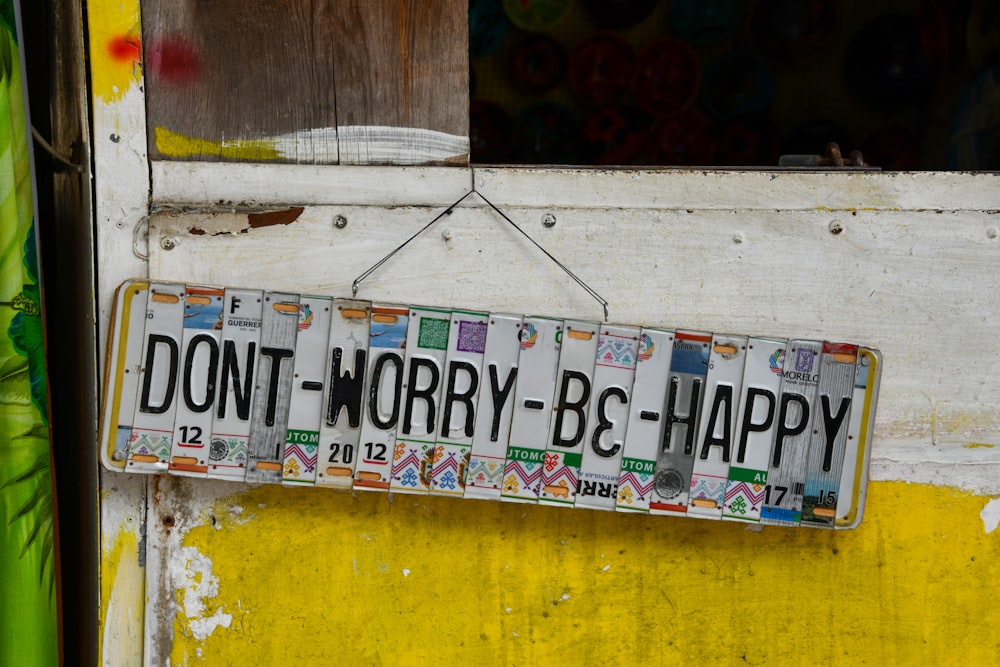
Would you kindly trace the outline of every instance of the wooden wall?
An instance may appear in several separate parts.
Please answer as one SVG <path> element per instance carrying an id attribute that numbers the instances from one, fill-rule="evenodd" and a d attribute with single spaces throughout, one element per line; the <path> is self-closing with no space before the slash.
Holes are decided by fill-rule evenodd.
<path id="1" fill-rule="evenodd" d="M 145 0 L 141 2 L 150 152 L 151 159 L 262 160 L 320 164 L 419 163 L 468 163 L 468 66 L 466 2 L 454 0 L 226 0 L 215 2 Z"/>

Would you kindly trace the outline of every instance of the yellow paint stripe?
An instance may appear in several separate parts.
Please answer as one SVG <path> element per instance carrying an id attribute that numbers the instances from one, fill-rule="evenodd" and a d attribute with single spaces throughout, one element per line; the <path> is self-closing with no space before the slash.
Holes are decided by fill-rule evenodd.
<path id="1" fill-rule="evenodd" d="M 273 139 L 210 140 L 186 136 L 163 127 L 156 127 L 154 133 L 155 145 L 161 154 L 175 158 L 215 156 L 225 159 L 248 160 L 274 160 L 282 158 Z"/>

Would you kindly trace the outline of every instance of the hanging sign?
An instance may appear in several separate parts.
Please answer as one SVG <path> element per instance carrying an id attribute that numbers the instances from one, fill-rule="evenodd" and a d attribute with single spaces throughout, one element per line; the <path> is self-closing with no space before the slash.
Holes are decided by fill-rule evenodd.
<path id="1" fill-rule="evenodd" d="M 195 475 L 228 480 L 432 494 L 792 526 L 853 528 L 862 516 L 881 366 L 879 351 L 856 343 L 752 337 L 369 302 L 350 299 L 130 280 L 117 293 L 102 426 L 102 461 L 114 471 Z"/>

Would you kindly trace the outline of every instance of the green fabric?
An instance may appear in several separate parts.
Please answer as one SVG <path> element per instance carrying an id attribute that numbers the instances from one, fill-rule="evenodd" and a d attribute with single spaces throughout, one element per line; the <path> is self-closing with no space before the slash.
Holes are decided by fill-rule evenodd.
<path id="1" fill-rule="evenodd" d="M 20 56 L 14 25 L 14 0 L 0 0 L 0 332 L 0 376 L 0 665 L 58 665 L 58 633 L 55 576 L 54 509 L 49 433 L 46 406 L 45 363 L 29 155 L 29 127 L 25 112 Z"/>

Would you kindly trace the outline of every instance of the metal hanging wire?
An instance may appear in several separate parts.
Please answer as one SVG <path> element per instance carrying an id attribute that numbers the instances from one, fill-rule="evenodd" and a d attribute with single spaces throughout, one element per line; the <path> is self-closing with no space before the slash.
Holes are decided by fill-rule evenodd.
<path id="1" fill-rule="evenodd" d="M 452 213 L 454 209 L 473 194 L 477 195 L 481 200 L 543 253 L 602 306 L 605 322 L 608 322 L 609 308 L 607 300 L 536 241 L 499 208 L 473 186 L 471 189 L 406 240 L 354 279 L 352 286 L 352 293 L 356 297 L 361 283 L 414 240 L 442 218 Z"/>

